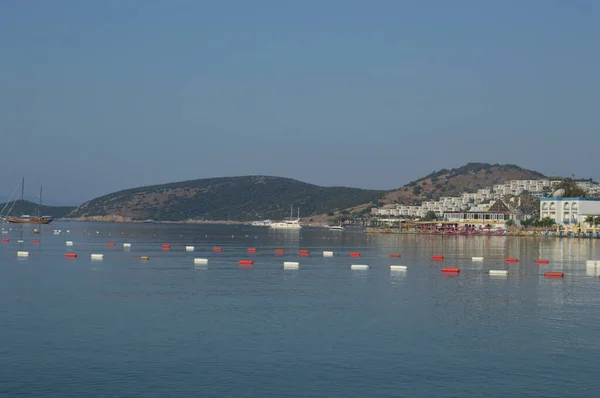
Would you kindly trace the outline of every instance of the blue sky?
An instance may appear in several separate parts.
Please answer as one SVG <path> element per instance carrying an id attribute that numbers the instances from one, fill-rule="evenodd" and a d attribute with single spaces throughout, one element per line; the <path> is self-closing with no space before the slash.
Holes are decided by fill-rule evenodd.
<path id="1" fill-rule="evenodd" d="M 73 204 L 124 188 L 205 177 L 262 174 L 290 177 L 322 185 L 343 185 L 368 188 L 394 188 L 437 169 L 456 167 L 472 161 L 516 164 L 551 175 L 572 175 L 600 179 L 598 130 L 600 94 L 600 1 L 400 1 L 305 0 L 301 1 L 166 0 L 38 1 L 3 0 L 0 4 L 0 195 L 8 195 L 25 174 L 29 195 L 35 195 L 42 183 L 47 197 Z"/>

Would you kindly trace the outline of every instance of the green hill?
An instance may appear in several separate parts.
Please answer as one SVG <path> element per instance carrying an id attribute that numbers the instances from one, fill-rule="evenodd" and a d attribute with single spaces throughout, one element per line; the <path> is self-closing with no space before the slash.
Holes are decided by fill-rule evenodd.
<path id="1" fill-rule="evenodd" d="M 327 213 L 369 202 L 375 202 L 387 192 L 343 187 L 323 187 L 298 181 L 293 179 L 267 176 L 242 176 L 238 177 L 210 178 L 187 181 L 129 189 L 103 196 L 87 202 L 73 210 L 68 217 L 77 218 L 93 217 L 120 218 L 128 220 L 142 220 L 151 219 L 159 221 L 212 220 L 225 220 L 240 221 L 266 219 L 281 219 L 289 216 L 290 206 L 294 205 L 294 216 L 299 206 L 301 217 Z"/>
<path id="2" fill-rule="evenodd" d="M 62 218 L 66 216 L 76 208 L 73 206 L 48 206 L 42 205 L 41 208 L 38 204 L 25 200 L 24 201 L 18 200 L 15 202 L 10 202 L 7 207 L 6 203 L 0 204 L 0 210 L 5 209 L 2 213 L 4 217 L 10 209 L 10 215 L 14 216 L 18 216 L 26 214 L 31 215 L 37 215 L 35 214 L 52 216 L 56 218 Z"/>

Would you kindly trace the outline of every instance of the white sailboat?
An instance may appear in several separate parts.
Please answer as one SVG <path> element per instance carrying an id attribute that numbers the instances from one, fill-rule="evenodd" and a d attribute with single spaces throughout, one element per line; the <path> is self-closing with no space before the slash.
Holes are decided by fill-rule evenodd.
<path id="1" fill-rule="evenodd" d="M 299 207 L 298 210 L 298 215 L 297 219 L 292 219 L 293 206 L 292 207 L 291 205 L 290 216 L 289 220 L 284 220 L 280 222 L 274 222 L 269 225 L 270 228 L 275 229 L 292 229 L 297 230 L 302 228 L 301 224 L 300 226 Z"/>

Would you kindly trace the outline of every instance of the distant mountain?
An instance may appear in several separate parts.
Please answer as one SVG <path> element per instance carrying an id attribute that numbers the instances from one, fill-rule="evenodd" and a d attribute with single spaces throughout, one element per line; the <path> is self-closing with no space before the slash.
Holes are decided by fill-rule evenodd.
<path id="1" fill-rule="evenodd" d="M 49 198 L 45 198 L 44 196 L 43 200 L 43 204 L 50 206 L 67 206 L 66 202 L 56 200 Z M 39 203 L 39 197 L 33 196 L 27 196 L 27 195 L 23 198 L 26 200 L 35 203 Z M 15 200 L 14 196 L 12 199 L 7 195 L 0 195 L 0 203 L 5 203 L 10 200 Z M 18 198 L 19 200 L 20 198 L 20 194 Z"/>
<path id="2" fill-rule="evenodd" d="M 63 218 L 68 214 L 74 210 L 75 206 L 48 206 L 42 205 L 41 207 L 36 203 L 25 200 L 26 201 L 17 200 L 16 202 L 4 203 L 0 204 L 0 210 L 5 209 L 0 215 L 5 216 L 10 209 L 10 215 L 15 216 L 26 215 L 35 215 L 35 214 L 52 216 L 56 218 Z"/>
<path id="3" fill-rule="evenodd" d="M 268 219 L 282 219 L 290 215 L 290 206 L 294 205 L 294 217 L 299 206 L 301 217 L 332 212 L 369 202 L 374 203 L 387 192 L 343 187 L 323 187 L 287 178 L 267 176 L 241 176 L 239 177 L 209 178 L 129 189 L 103 196 L 84 203 L 69 214 L 70 218 L 99 218 L 121 220 L 142 220 L 151 219 L 159 221 L 212 220 L 227 220 L 238 221 Z"/>
<path id="4" fill-rule="evenodd" d="M 468 163 L 464 166 L 453 169 L 443 169 L 411 182 L 396 190 L 389 192 L 380 201 L 386 204 L 398 203 L 406 205 L 419 204 L 425 200 L 433 200 L 445 196 L 458 196 L 464 192 L 474 192 L 482 188 L 490 188 L 496 184 L 501 184 L 514 179 L 528 179 L 535 180 L 547 177 L 536 171 L 528 170 L 515 165 L 507 164 Z"/>

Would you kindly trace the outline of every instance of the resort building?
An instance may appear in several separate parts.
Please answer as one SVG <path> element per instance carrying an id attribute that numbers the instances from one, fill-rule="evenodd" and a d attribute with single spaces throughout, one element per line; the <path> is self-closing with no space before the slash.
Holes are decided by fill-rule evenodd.
<path id="1" fill-rule="evenodd" d="M 586 217 L 591 216 L 600 216 L 600 198 L 584 198 L 580 197 L 570 198 L 559 198 L 554 197 L 550 198 L 540 198 L 540 219 L 547 217 L 552 219 L 558 224 L 577 224 L 585 222 Z"/>
<path id="2" fill-rule="evenodd" d="M 505 203 L 500 200 L 497 200 L 484 205 L 472 206 L 468 211 L 448 212 L 444 214 L 444 221 L 489 221 L 492 223 L 505 222 L 513 218 L 513 214 Z"/>

